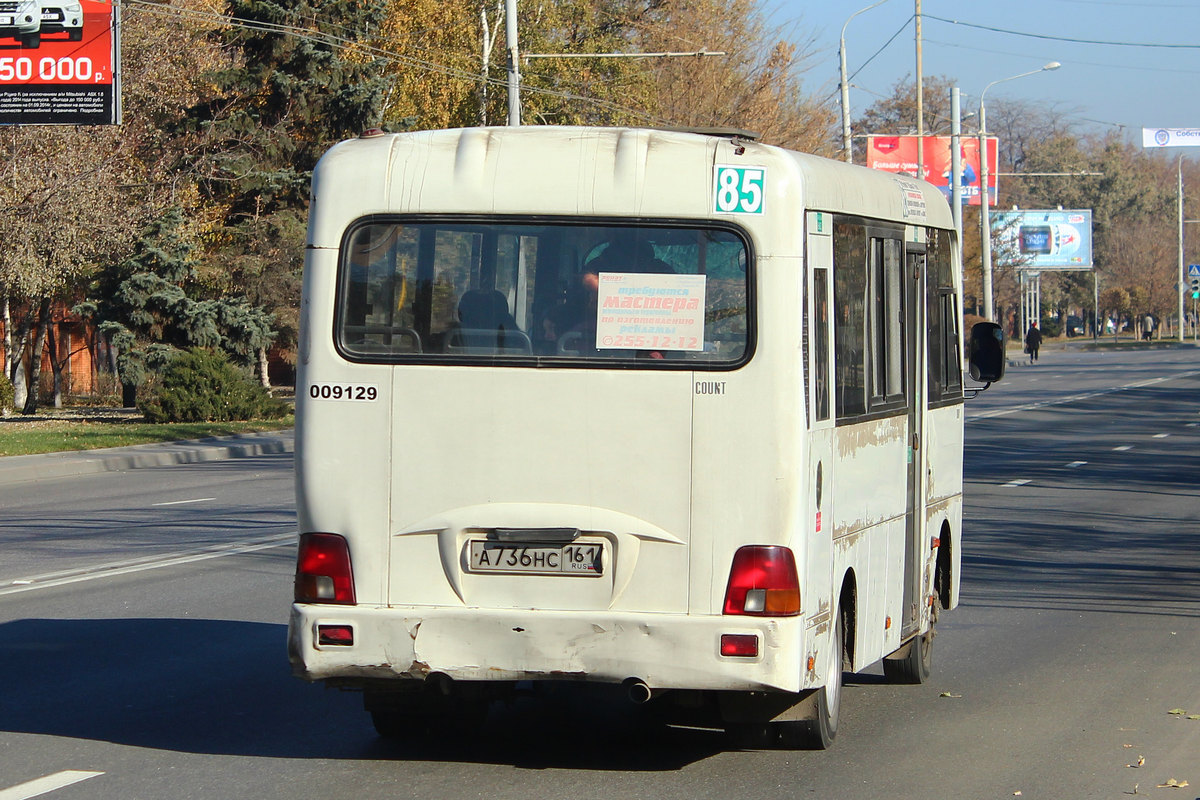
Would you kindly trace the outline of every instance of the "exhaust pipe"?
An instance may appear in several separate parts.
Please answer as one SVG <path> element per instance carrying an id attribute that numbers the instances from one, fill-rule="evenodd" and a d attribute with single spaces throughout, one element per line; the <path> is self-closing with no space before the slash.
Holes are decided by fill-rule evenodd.
<path id="1" fill-rule="evenodd" d="M 629 700 L 636 705 L 641 705 L 650 701 L 653 696 L 653 691 L 644 681 L 634 678 L 630 678 L 624 683 Z"/>

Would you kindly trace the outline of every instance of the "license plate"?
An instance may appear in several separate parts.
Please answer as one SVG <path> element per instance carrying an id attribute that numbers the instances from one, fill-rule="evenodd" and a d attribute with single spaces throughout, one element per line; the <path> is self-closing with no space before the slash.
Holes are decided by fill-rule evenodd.
<path id="1" fill-rule="evenodd" d="M 603 544 L 598 542 L 590 543 L 574 543 L 562 545 L 541 545 L 471 540 L 469 555 L 469 571 L 475 572 L 517 573 L 528 574 L 598 576 L 602 574 Z"/>
<path id="2" fill-rule="evenodd" d="M 13 25 L 13 17 L 9 16 L 0 16 L 0 26 L 9 26 Z"/>

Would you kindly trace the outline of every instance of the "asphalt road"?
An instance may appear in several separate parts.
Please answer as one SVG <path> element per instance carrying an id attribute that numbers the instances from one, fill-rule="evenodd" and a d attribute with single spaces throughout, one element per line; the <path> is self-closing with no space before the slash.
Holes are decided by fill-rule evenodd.
<path id="1" fill-rule="evenodd" d="M 718 732 L 643 726 L 622 707 L 581 694 L 558 704 L 530 697 L 513 708 L 495 708 L 477 734 L 407 746 L 377 740 L 357 697 L 301 683 L 289 677 L 284 645 L 292 566 L 290 454 L 0 486 L 0 800 L 34 796 L 5 789 L 45 777 L 53 800 L 82 798 L 539 797 L 1095 798 L 1150 794 L 1170 798 L 1200 797 L 1200 718 L 1200 680 L 1200 493 L 1196 454 L 1200 431 L 1200 350 L 1166 350 L 1121 354 L 1045 350 L 1038 366 L 1012 368 L 1004 381 L 968 403 L 967 504 L 963 606 L 941 618 L 932 682 L 920 687 L 886 685 L 878 670 L 847 678 L 840 737 L 830 752 L 738 751 Z M 1157 789 L 1171 779 L 1193 784 L 1186 789 Z"/>

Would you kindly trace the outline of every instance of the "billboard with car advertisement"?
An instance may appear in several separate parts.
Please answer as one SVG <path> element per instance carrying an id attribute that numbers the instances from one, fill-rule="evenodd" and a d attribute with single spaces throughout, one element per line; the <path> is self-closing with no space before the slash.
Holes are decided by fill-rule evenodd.
<path id="1" fill-rule="evenodd" d="M 1088 210 L 1022 210 L 993 212 L 989 220 L 996 246 L 996 263 L 1014 266 L 1024 270 L 1067 270 L 1092 268 L 1092 211 Z"/>
<path id="2" fill-rule="evenodd" d="M 924 164 L 919 176 L 917 166 L 917 136 L 868 136 L 866 166 L 884 171 L 918 176 L 941 189 L 949 201 L 951 194 L 950 182 L 952 149 L 952 136 L 924 136 L 923 158 Z M 962 194 L 964 205 L 980 206 L 979 184 L 981 173 L 978 136 L 961 136 L 960 141 Z M 998 161 L 998 138 L 987 137 L 988 163 L 989 204 L 996 202 Z"/>
<path id="3" fill-rule="evenodd" d="M 0 124 L 17 125 L 63 124 L 70 125 L 115 124 L 120 122 L 118 0 L 0 0 Z"/>

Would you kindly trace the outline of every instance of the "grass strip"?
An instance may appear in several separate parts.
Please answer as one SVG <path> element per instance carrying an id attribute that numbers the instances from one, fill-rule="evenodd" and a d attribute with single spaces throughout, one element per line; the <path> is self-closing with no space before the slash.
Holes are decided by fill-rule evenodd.
<path id="1" fill-rule="evenodd" d="M 291 416 L 278 420 L 243 422 L 150 424 L 145 422 L 47 420 L 12 418 L 0 422 L 0 457 L 7 456 L 96 449 L 181 440 L 197 439 L 287 429 L 295 425 Z"/>

